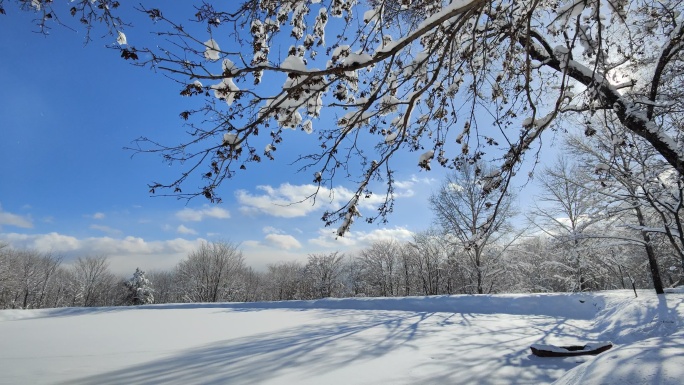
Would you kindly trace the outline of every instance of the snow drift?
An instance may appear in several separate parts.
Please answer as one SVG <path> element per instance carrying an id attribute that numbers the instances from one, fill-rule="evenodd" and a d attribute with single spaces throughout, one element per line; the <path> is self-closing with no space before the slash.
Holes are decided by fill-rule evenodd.
<path id="1" fill-rule="evenodd" d="M 629 290 L 586 294 L 549 294 L 337 299 L 286 302 L 152 305 L 116 308 L 76 308 L 0 311 L 0 384 L 67 384 L 182 384 L 193 383 L 216 384 L 230 383 L 249 384 L 520 384 L 583 384 L 678 383 L 684 373 L 684 333 L 677 332 L 682 320 L 684 294 L 657 295 L 644 291 L 636 298 Z M 543 358 L 530 355 L 530 344 L 572 345 L 611 340 L 616 347 L 598 356 Z"/>

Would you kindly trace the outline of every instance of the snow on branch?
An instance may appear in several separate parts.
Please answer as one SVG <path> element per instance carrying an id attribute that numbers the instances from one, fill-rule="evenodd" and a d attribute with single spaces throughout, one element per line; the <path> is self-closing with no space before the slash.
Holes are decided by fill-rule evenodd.
<path id="1" fill-rule="evenodd" d="M 183 164 L 186 168 L 175 182 L 153 184 L 151 190 L 172 189 L 176 194 L 199 171 L 203 185 L 200 191 L 180 192 L 186 198 L 202 195 L 218 202 L 220 184 L 263 158 L 279 162 L 283 147 L 296 151 L 299 170 L 314 173 L 318 184 L 340 183 L 339 176 L 355 181 L 366 194 L 384 188 L 387 201 L 377 209 L 382 219 L 391 211 L 393 196 L 388 160 L 398 154 L 413 156 L 419 172 L 431 171 L 435 159 L 440 166 L 455 168 L 483 160 L 499 162 L 497 171 L 483 177 L 484 192 L 504 194 L 511 179 L 550 126 L 574 122 L 564 116 L 593 116 L 598 110 L 614 114 L 625 128 L 641 136 L 682 175 L 684 158 L 679 141 L 684 77 L 681 72 L 682 26 L 680 4 L 664 0 L 656 7 L 646 0 L 564 0 L 559 3 L 469 0 L 426 0 L 406 1 L 304 0 L 270 1 L 245 0 L 220 6 L 202 5 L 196 16 L 201 28 L 184 27 L 166 17 L 161 10 L 141 8 L 171 45 L 157 48 L 121 47 L 123 57 L 163 71 L 183 85 L 181 95 L 205 98 L 205 105 L 181 112 L 190 136 L 181 145 L 166 145 L 141 137 L 137 151 L 161 153 L 166 162 Z M 339 216 L 325 216 L 326 225 L 339 220 L 343 234 L 359 214 L 355 200 L 350 200 Z M 317 143 L 308 147 L 291 144 L 298 140 L 282 132 L 292 129 L 303 133 Z M 387 169 L 382 179 L 373 161 Z"/>

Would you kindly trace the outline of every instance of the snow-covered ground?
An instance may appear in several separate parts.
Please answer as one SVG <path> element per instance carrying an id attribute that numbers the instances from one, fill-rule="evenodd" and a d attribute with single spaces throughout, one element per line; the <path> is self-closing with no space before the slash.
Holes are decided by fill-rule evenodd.
<path id="1" fill-rule="evenodd" d="M 0 384 L 427 384 L 541 384 L 548 383 L 569 384 L 681 384 L 684 377 L 684 332 L 678 331 L 684 315 L 684 294 L 672 293 L 660 296 L 641 290 L 638 299 L 629 290 L 583 294 L 513 295 L 343 299 L 262 303 L 184 304 L 110 308 L 76 308 L 0 311 Z M 539 358 L 530 354 L 530 344 L 574 345 L 612 340 L 614 348 L 596 357 Z"/>

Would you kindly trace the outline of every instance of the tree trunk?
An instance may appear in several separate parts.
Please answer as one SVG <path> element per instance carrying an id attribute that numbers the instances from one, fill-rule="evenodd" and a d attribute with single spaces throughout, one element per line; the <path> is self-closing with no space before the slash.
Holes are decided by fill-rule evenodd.
<path id="1" fill-rule="evenodd" d="M 656 293 L 658 294 L 662 294 L 664 293 L 662 281 L 654 249 L 653 248 L 649 234 L 645 231 L 641 231 L 642 237 L 645 243 L 645 248 L 648 258 L 651 275 Z M 640 226 L 645 226 L 645 222 L 643 214 L 638 204 L 633 206 Z"/>

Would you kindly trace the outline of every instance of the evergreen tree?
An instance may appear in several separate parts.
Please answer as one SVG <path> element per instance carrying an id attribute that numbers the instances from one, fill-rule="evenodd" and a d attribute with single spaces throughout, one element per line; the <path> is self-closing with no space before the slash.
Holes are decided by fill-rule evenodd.
<path id="1" fill-rule="evenodd" d="M 149 280 L 145 276 L 145 272 L 137 268 L 135 272 L 129 280 L 124 282 L 124 286 L 128 289 L 127 303 L 135 305 L 141 305 L 154 303 L 153 289 Z"/>

